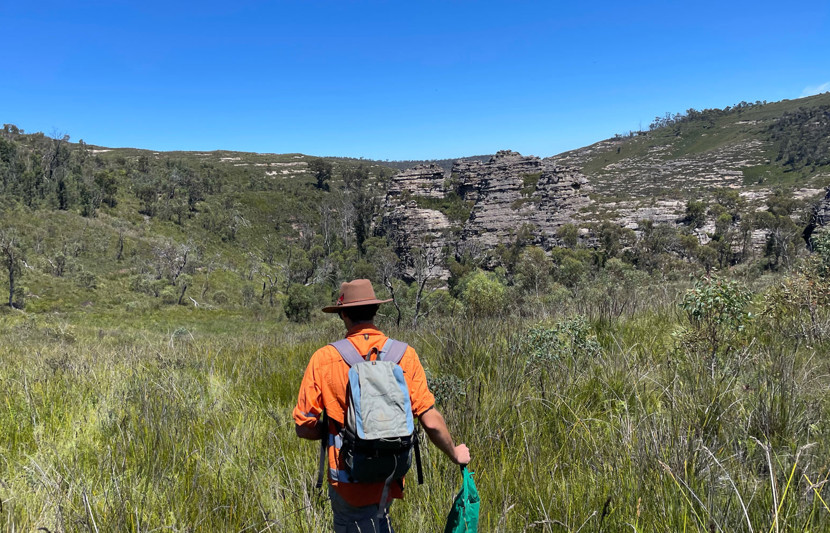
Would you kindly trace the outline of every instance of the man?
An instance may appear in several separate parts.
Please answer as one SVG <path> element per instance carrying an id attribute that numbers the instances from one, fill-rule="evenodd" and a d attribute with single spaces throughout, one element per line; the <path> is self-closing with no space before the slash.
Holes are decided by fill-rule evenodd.
<path id="1" fill-rule="evenodd" d="M 312 356 L 303 378 L 293 415 L 298 437 L 311 440 L 328 439 L 329 492 L 334 518 L 334 533 L 370 532 L 393 533 L 388 516 L 389 503 L 379 510 L 385 483 L 351 483 L 340 460 L 341 432 L 344 425 L 349 366 L 333 346 L 327 345 L 315 352 Z M 362 356 L 380 350 L 388 338 L 374 326 L 374 317 L 380 304 L 392 301 L 377 299 L 370 281 L 364 278 L 342 284 L 336 304 L 324 308 L 322 312 L 339 314 L 347 330 L 347 338 Z M 442 416 L 434 407 L 434 397 L 429 390 L 424 370 L 414 349 L 408 346 L 399 363 L 409 391 L 413 416 L 418 418 L 429 439 L 456 464 L 465 465 L 471 460 L 466 444 L 455 445 Z M 391 498 L 403 498 L 403 482 L 387 487 Z M 329 424 L 325 428 L 320 417 L 324 410 Z"/>

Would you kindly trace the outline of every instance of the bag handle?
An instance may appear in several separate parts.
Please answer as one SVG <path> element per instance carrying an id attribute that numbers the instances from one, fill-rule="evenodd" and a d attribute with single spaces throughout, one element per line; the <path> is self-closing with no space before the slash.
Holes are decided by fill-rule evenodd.
<path id="1" fill-rule="evenodd" d="M 323 434 L 321 439 L 321 443 L 319 457 L 318 474 L 315 486 L 316 490 L 322 488 L 323 479 L 325 466 L 327 457 L 329 433 L 328 426 L 328 417 L 326 412 L 324 409 L 322 413 L 322 418 L 319 424 L 323 427 Z"/>

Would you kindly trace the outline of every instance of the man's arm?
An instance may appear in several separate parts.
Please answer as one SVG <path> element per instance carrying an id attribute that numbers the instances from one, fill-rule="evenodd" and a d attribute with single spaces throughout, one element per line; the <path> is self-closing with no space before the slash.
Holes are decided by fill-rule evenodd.
<path id="1" fill-rule="evenodd" d="M 462 444 L 455 446 L 444 419 L 442 415 L 434 407 L 425 412 L 419 417 L 422 425 L 431 441 L 456 464 L 465 465 L 470 462 L 470 454 L 466 445 Z"/>
<path id="2" fill-rule="evenodd" d="M 305 371 L 299 390 L 297 403 L 293 411 L 293 417 L 295 424 L 295 430 L 298 437 L 311 440 L 318 440 L 322 438 L 324 431 L 324 425 L 320 419 L 323 407 L 322 391 L 318 384 L 319 380 L 317 376 L 315 360 L 316 353 L 312 357 Z"/>

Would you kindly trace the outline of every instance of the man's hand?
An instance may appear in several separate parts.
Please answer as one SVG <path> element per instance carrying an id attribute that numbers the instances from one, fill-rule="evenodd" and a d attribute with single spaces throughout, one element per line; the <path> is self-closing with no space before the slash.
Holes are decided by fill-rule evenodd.
<path id="1" fill-rule="evenodd" d="M 471 460 L 470 453 L 468 447 L 464 444 L 460 444 L 454 448 L 454 453 L 455 457 L 453 459 L 456 464 L 463 465 L 467 465 Z"/>

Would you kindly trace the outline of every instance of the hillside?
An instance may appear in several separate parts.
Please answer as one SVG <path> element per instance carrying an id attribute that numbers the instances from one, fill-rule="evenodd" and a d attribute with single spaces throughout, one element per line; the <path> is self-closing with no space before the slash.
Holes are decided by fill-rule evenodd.
<path id="1" fill-rule="evenodd" d="M 827 157 L 830 134 L 830 92 L 811 97 L 771 103 L 742 103 L 722 109 L 694 110 L 656 118 L 648 131 L 629 132 L 584 148 L 561 154 L 553 158 L 560 164 L 577 166 L 589 177 L 598 211 L 587 214 L 590 219 L 600 211 L 626 225 L 639 218 L 666 221 L 681 217 L 688 200 L 711 200 L 715 190 L 726 188 L 738 191 L 751 208 L 762 208 L 774 190 L 780 190 L 797 199 L 813 203 L 819 200 L 830 183 L 830 165 Z"/>
<path id="2" fill-rule="evenodd" d="M 148 311 L 180 302 L 206 309 L 245 308 L 261 305 L 279 310 L 289 286 L 351 275 L 351 270 L 341 273 L 333 265 L 353 265 L 353 252 L 354 209 L 351 203 L 352 192 L 388 178 L 394 171 L 373 163 L 354 160 L 324 160 L 299 154 L 265 154 L 226 152 L 157 152 L 127 148 L 108 148 L 23 132 L 8 124 L 0 137 L 0 206 L 3 243 L 13 243 L 18 251 L 16 301 L 30 311 L 87 312 L 106 309 Z M 323 218 L 326 230 L 319 229 Z"/>
<path id="3" fill-rule="evenodd" d="M 830 92 L 811 97 L 772 103 L 741 104 L 721 110 L 688 111 L 682 114 L 657 117 L 649 131 L 632 132 L 554 157 L 561 163 L 578 167 L 589 176 L 598 196 L 651 196 L 669 193 L 696 194 L 703 188 L 728 187 L 750 190 L 780 186 L 790 186 L 820 188 L 830 184 L 830 171 L 826 157 L 813 160 L 805 153 L 803 160 L 786 153 L 787 148 L 803 140 L 815 149 L 823 136 L 824 144 L 830 131 Z M 798 115 L 799 110 L 819 110 L 824 106 L 823 117 Z M 819 129 L 814 139 L 806 135 L 811 119 Z"/>
<path id="4" fill-rule="evenodd" d="M 629 133 L 544 160 L 507 152 L 492 158 L 481 156 L 450 165 L 446 161 L 400 173 L 395 163 L 289 154 L 227 152 L 158 152 L 129 148 L 110 148 L 25 132 L 6 124 L 0 136 L 0 203 L 3 239 L 16 253 L 9 300 L 30 311 L 159 310 L 178 303 L 201 309 L 262 309 L 299 320 L 307 316 L 310 297 L 327 299 L 342 279 L 366 275 L 384 283 L 417 317 L 426 286 L 458 287 L 463 276 L 477 268 L 500 269 L 507 285 L 518 284 L 521 252 L 536 245 L 553 254 L 553 277 L 569 286 L 615 256 L 645 271 L 677 272 L 678 268 L 722 268 L 755 261 L 762 270 L 790 265 L 805 247 L 801 235 L 830 180 L 828 153 L 830 93 L 792 101 L 746 104 L 658 117 L 648 131 Z M 579 276 L 559 273 L 565 261 L 582 263 Z M 426 250 L 431 269 L 419 267 L 413 249 Z"/>

